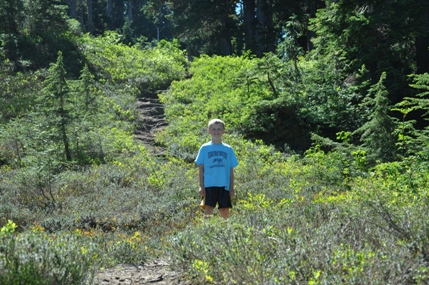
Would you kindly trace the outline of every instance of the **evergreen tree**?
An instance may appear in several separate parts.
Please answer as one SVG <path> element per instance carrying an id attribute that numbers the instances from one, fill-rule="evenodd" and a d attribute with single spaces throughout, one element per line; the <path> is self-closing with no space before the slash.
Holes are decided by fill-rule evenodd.
<path id="1" fill-rule="evenodd" d="M 394 110 L 401 112 L 403 116 L 403 120 L 399 126 L 399 144 L 402 149 L 405 150 L 407 155 L 416 155 L 427 161 L 429 157 L 429 123 L 428 125 L 429 117 L 429 73 L 412 75 L 413 81 L 412 87 L 420 92 L 414 97 L 407 97 L 402 101 L 397 104 Z M 416 126 L 416 121 L 412 119 L 413 113 L 417 113 L 426 121 Z"/>
<path id="2" fill-rule="evenodd" d="M 362 146 L 368 150 L 368 156 L 369 160 L 374 162 L 379 161 L 384 162 L 396 160 L 396 139 L 394 135 L 395 127 L 395 120 L 389 114 L 391 109 L 389 104 L 388 93 L 384 84 L 386 77 L 386 73 L 383 72 L 378 83 L 370 87 L 368 96 L 363 101 L 361 105 L 364 109 L 368 111 L 368 121 L 361 127 L 354 132 L 356 133 L 360 133 L 360 139 L 362 143 Z"/>
<path id="3" fill-rule="evenodd" d="M 236 12 L 236 8 L 237 0 L 231 0 L 213 1 L 209 0 L 189 1 L 184 0 L 176 1 L 161 1 L 153 0 L 148 2 L 145 9 L 148 13 L 150 9 L 152 14 L 163 11 L 160 9 L 168 8 L 168 15 L 165 17 L 173 24 L 173 36 L 186 46 L 189 55 L 198 55 L 202 53 L 228 55 L 232 54 L 232 40 L 237 37 L 238 23 Z"/>
<path id="4" fill-rule="evenodd" d="M 84 98 L 84 109 L 86 113 L 89 112 L 92 105 L 95 100 L 96 99 L 92 96 L 95 95 L 91 92 L 92 90 L 92 83 L 93 77 L 89 70 L 87 65 L 86 64 L 83 70 L 82 70 L 80 78 L 81 86 L 80 91 Z"/>
<path id="5" fill-rule="evenodd" d="M 50 66 L 48 76 L 46 80 L 42 95 L 38 100 L 45 115 L 47 116 L 48 128 L 51 127 L 54 131 L 53 136 L 55 140 L 59 139 L 62 143 L 65 157 L 67 161 L 71 161 L 72 159 L 67 129 L 71 121 L 70 112 L 68 107 L 69 95 L 69 90 L 66 78 L 66 72 L 64 66 L 62 52 L 59 52 L 57 61 Z"/>
<path id="6" fill-rule="evenodd" d="M 16 70 L 16 63 L 19 59 L 20 55 L 17 49 L 17 45 L 19 34 L 19 25 L 22 21 L 24 17 L 23 14 L 23 4 L 21 0 L 0 0 L 0 66 L 4 64 L 9 69 Z M 9 63 L 5 64 L 4 59 L 8 59 Z"/>
<path id="7" fill-rule="evenodd" d="M 143 26 L 146 28 L 144 29 L 151 28 L 151 23 L 153 26 L 152 30 L 157 32 L 151 37 L 151 33 L 143 33 L 143 35 L 149 35 L 148 38 L 149 39 L 153 38 L 159 40 L 164 39 L 169 40 L 173 40 L 173 26 L 172 21 L 168 19 L 171 12 L 168 3 L 163 3 L 157 4 L 153 1 L 146 1 L 147 3 L 142 7 L 142 11 L 145 13 L 146 19 L 149 23 Z"/>
<path id="8" fill-rule="evenodd" d="M 94 30 L 93 13 L 93 4 L 92 0 L 87 0 L 87 29 L 90 34 L 94 34 Z"/>
<path id="9" fill-rule="evenodd" d="M 316 32 L 317 36 L 314 40 L 316 49 L 314 53 L 317 57 L 326 56 L 335 61 L 344 61 L 347 68 L 343 70 L 345 78 L 356 72 L 363 65 L 369 70 L 368 78 L 361 78 L 364 80 L 371 79 L 374 85 L 383 72 L 390 74 L 386 79 L 385 85 L 389 93 L 389 98 L 394 104 L 410 93 L 406 75 L 414 72 L 416 63 L 414 54 L 416 36 L 428 33 L 427 25 L 422 28 L 423 18 L 427 17 L 429 7 L 418 0 L 407 0 L 383 1 L 377 0 L 365 1 L 339 0 L 331 0 L 326 2 L 326 8 L 319 10 L 316 18 L 312 19 L 311 29 Z"/>
<path id="10" fill-rule="evenodd" d="M 21 30 L 24 31 L 34 38 L 40 37 L 42 38 L 57 37 L 66 32 L 68 28 L 67 23 L 67 5 L 61 5 L 59 1 L 51 0 L 24 0 L 25 7 L 24 5 L 25 18 L 21 25 L 22 25 Z"/>
<path id="11" fill-rule="evenodd" d="M 23 4 L 22 0 L 0 0 L 0 34 L 18 34 L 19 30 L 19 25 L 23 18 Z"/>

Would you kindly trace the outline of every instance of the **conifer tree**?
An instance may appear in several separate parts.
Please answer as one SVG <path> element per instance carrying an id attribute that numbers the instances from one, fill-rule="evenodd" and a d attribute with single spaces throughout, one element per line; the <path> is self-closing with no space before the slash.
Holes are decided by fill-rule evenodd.
<path id="1" fill-rule="evenodd" d="M 413 82 L 410 86 L 416 89 L 419 93 L 414 97 L 407 97 L 402 101 L 396 104 L 394 110 L 402 113 L 403 119 L 398 129 L 400 130 L 399 137 L 399 144 L 407 153 L 407 155 L 415 155 L 427 161 L 429 154 L 429 94 L 429 73 L 417 74 L 412 76 Z M 426 122 L 421 121 L 416 125 L 416 120 L 412 119 L 414 117 L 418 117 Z"/>
<path id="2" fill-rule="evenodd" d="M 69 139 L 67 133 L 67 128 L 71 121 L 70 112 L 67 106 L 69 98 L 69 90 L 66 79 L 66 71 L 64 67 L 62 52 L 59 52 L 57 61 L 55 63 L 51 63 L 49 70 L 49 74 L 45 82 L 45 86 L 43 90 L 43 94 L 38 100 L 41 104 L 41 108 L 44 112 L 47 118 L 48 123 L 51 124 L 56 133 L 54 137 L 60 138 L 64 148 L 64 154 L 67 161 L 72 161 L 71 153 L 69 145 Z"/>
<path id="3" fill-rule="evenodd" d="M 88 66 L 86 64 L 81 72 L 80 78 L 80 85 L 79 89 L 80 94 L 83 98 L 84 102 L 84 109 L 85 113 L 86 113 L 90 112 L 93 102 L 94 104 L 95 99 L 92 92 L 92 83 L 93 77 L 89 70 Z"/>
<path id="4" fill-rule="evenodd" d="M 20 22 L 23 18 L 23 4 L 21 0 L 0 0 L 0 34 L 18 34 L 19 29 L 18 27 Z"/>
<path id="5" fill-rule="evenodd" d="M 383 83 L 386 78 L 386 73 L 382 73 L 379 81 L 370 87 L 368 96 L 362 102 L 361 106 L 369 112 L 368 117 L 368 121 L 361 127 L 354 132 L 357 133 L 361 133 L 360 138 L 363 147 L 365 147 L 368 151 L 368 158 L 374 162 L 379 161 L 383 162 L 392 161 L 396 158 L 396 140 L 394 135 L 395 125 L 395 120 L 389 114 L 391 109 L 389 104 L 388 93 Z"/>

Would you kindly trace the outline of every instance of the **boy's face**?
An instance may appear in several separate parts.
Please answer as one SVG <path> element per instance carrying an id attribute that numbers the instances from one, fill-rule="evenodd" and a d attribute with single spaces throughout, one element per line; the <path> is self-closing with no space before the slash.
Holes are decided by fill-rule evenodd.
<path id="1" fill-rule="evenodd" d="M 212 138 L 221 138 L 225 131 L 224 126 L 223 128 L 222 124 L 214 124 L 210 126 L 208 130 L 208 133 L 211 134 Z"/>

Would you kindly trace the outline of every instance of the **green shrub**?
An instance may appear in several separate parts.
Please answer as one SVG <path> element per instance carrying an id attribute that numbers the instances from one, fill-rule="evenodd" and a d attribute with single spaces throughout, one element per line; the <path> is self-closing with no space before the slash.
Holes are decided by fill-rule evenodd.
<path id="1" fill-rule="evenodd" d="M 428 201 L 429 177 L 426 170 L 421 167 L 420 163 L 414 164 L 394 162 L 377 165 L 372 176 L 365 179 L 359 179 L 355 181 L 354 191 L 359 193 L 358 197 L 362 200 L 362 207 L 366 208 L 371 216 L 378 220 L 378 226 L 400 241 L 400 243 L 409 246 L 411 251 L 420 256 L 425 260 L 429 260 L 429 224 L 425 216 L 428 210 Z"/>
<path id="2" fill-rule="evenodd" d="M 95 267 L 99 253 L 95 244 L 81 239 L 73 235 L 65 233 L 58 233 L 54 235 L 50 235 L 46 233 L 37 231 L 33 232 L 29 231 L 24 233 L 1 232 L 0 237 L 0 284 L 90 284 L 96 268 Z"/>
<path id="3" fill-rule="evenodd" d="M 148 49 L 140 49 L 136 46 L 128 46 L 120 43 L 120 35 L 114 32 L 107 32 L 103 37 L 96 37 L 86 36 L 81 38 L 80 49 L 87 57 L 93 68 L 95 68 L 103 79 L 114 84 L 125 84 L 139 90 L 140 94 L 155 93 L 159 90 L 167 88 L 171 81 L 176 80 L 183 79 L 185 75 L 186 58 L 184 53 L 178 47 L 178 43 L 162 41 L 155 47 Z"/>
<path id="4" fill-rule="evenodd" d="M 188 157 L 193 157 L 202 142 L 203 135 L 207 133 L 207 124 L 210 119 L 218 117 L 224 120 L 226 124 L 226 130 L 230 134 L 244 128 L 256 102 L 270 96 L 269 92 L 262 87 L 253 85 L 254 78 L 247 78 L 249 69 L 257 63 L 243 57 L 222 57 L 218 56 L 212 57 L 204 56 L 193 61 L 189 69 L 192 76 L 186 80 L 174 81 L 169 90 L 164 93 L 160 94 L 160 98 L 165 105 L 165 115 L 170 124 L 163 133 L 158 136 L 159 141 L 168 146 L 173 155 L 180 157 L 184 154 Z"/>
<path id="5" fill-rule="evenodd" d="M 240 203 L 242 210 L 226 221 L 218 217 L 202 221 L 187 228 L 171 238 L 172 257 L 175 268 L 186 273 L 187 277 L 200 284 L 382 284 L 390 283 L 399 284 L 408 284 L 418 280 L 417 284 L 424 284 L 429 278 L 424 269 L 427 264 L 422 257 L 415 254 L 408 244 L 402 242 L 382 229 L 379 218 L 371 216 L 369 211 L 355 203 L 338 200 L 334 202 L 310 202 L 305 200 L 291 201 L 287 199 L 279 202 L 268 199 L 262 194 L 258 196 L 250 196 L 248 204 Z"/>

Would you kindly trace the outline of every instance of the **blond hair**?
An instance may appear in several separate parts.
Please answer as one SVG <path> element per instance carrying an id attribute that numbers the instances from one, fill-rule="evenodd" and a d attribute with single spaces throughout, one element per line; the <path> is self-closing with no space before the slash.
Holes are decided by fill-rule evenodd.
<path id="1" fill-rule="evenodd" d="M 225 124 L 222 120 L 218 119 L 213 119 L 209 121 L 208 125 L 208 129 L 210 129 L 210 127 L 216 124 L 221 124 L 223 128 L 225 128 Z"/>

